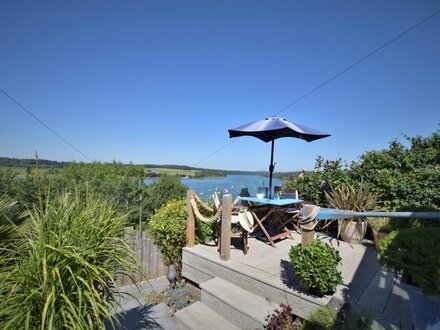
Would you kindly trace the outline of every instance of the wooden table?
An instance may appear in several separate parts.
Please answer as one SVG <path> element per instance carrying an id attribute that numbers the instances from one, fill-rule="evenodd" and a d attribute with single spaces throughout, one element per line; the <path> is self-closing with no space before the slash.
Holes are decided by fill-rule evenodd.
<path id="1" fill-rule="evenodd" d="M 297 205 L 301 204 L 304 200 L 296 199 L 268 199 L 266 198 L 260 199 L 253 197 L 241 197 L 240 200 L 261 205 L 265 205 L 269 206 L 269 210 L 260 218 L 253 212 L 251 206 L 251 211 L 257 223 L 258 224 L 254 226 L 254 230 L 258 226 L 260 227 L 272 247 L 275 247 L 274 241 L 281 238 L 285 237 L 289 237 L 293 239 L 291 235 L 291 231 L 284 226 L 283 232 L 272 236 L 271 237 L 263 224 L 273 213 L 275 216 L 274 221 L 282 215 L 283 215 L 288 208 Z"/>

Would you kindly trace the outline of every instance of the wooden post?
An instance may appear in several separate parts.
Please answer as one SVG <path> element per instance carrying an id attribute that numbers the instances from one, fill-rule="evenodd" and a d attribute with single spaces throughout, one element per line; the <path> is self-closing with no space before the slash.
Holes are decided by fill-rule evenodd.
<path id="1" fill-rule="evenodd" d="M 302 248 L 314 242 L 314 228 L 316 224 L 316 217 L 319 209 L 315 205 L 309 204 L 302 205 L 300 227 L 301 225 L 301 238 L 302 236 L 301 242 Z M 302 221 L 304 218 L 307 223 L 302 224 Z"/>
<path id="2" fill-rule="evenodd" d="M 221 259 L 227 261 L 230 257 L 231 232 L 232 200 L 232 194 L 227 194 L 223 195 L 222 204 L 222 215 L 221 232 L 220 236 L 221 244 L 220 255 Z"/>
<path id="3" fill-rule="evenodd" d="M 191 199 L 195 199 L 195 192 L 192 190 L 188 190 L 187 193 L 187 205 L 188 215 L 186 231 L 186 246 L 189 247 L 193 247 L 195 243 L 195 221 L 194 212 L 192 208 L 191 202 Z"/>
<path id="4" fill-rule="evenodd" d="M 314 235 L 315 233 L 313 229 L 308 229 L 301 226 L 301 238 L 302 236 L 301 244 L 303 248 L 309 244 L 313 243 L 314 239 Z"/>

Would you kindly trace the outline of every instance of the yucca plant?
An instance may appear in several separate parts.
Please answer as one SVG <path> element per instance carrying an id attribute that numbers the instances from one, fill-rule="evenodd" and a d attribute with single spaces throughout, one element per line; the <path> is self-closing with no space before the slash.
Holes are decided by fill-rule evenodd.
<path id="1" fill-rule="evenodd" d="M 374 211 L 379 209 L 379 197 L 375 194 L 366 189 L 362 182 L 358 187 L 350 184 L 342 184 L 335 188 L 333 186 L 330 192 L 325 192 L 326 199 L 329 206 L 336 209 L 353 211 L 358 212 Z M 358 218 L 350 218 L 346 220 L 338 220 L 338 237 L 341 235 L 345 241 L 349 241 L 353 240 L 358 243 L 364 237 L 367 227 L 367 219 L 362 217 Z M 359 223 L 353 225 L 358 227 L 361 232 L 359 236 L 353 232 L 346 234 L 343 231 L 344 227 L 352 224 L 352 222 Z"/>
<path id="2" fill-rule="evenodd" d="M 129 273 L 137 269 L 133 252 L 123 240 L 124 228 L 126 217 L 117 213 L 114 205 L 93 196 L 81 197 L 75 196 L 69 200 L 60 195 L 52 201 L 47 201 L 38 208 L 34 208 L 30 213 L 29 224 L 21 238 L 14 243 L 0 269 L 0 329 L 105 329 L 105 318 L 113 325 L 115 320 L 112 311 L 116 303 L 117 290 L 114 279 L 117 273 L 123 271 Z"/>

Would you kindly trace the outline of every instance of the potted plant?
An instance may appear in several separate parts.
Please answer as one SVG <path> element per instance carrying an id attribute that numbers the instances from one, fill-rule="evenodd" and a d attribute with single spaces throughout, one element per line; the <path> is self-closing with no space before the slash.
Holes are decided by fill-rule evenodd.
<path id="1" fill-rule="evenodd" d="M 392 229 L 389 218 L 368 218 L 367 221 L 371 228 L 372 228 L 375 246 L 378 251 L 380 251 L 380 244 L 383 239 L 387 237 L 392 230 Z"/>
<path id="2" fill-rule="evenodd" d="M 358 212 L 373 211 L 378 210 L 379 201 L 376 195 L 368 191 L 362 183 L 357 187 L 350 184 L 342 184 L 336 188 L 332 187 L 330 192 L 325 192 L 326 199 L 329 206 L 336 209 L 353 211 Z M 345 220 L 338 220 L 338 237 L 340 236 L 344 241 L 353 244 L 360 244 L 365 236 L 367 229 L 367 223 L 366 218 L 359 217 Z"/>
<path id="3" fill-rule="evenodd" d="M 342 260 L 337 250 L 330 246 L 318 240 L 304 247 L 300 245 L 292 246 L 289 255 L 291 264 L 293 265 L 295 274 L 301 281 L 303 288 L 305 288 L 311 293 L 321 295 L 335 291 L 337 285 L 342 284 L 342 277 L 341 272 L 337 270 L 337 266 Z"/>

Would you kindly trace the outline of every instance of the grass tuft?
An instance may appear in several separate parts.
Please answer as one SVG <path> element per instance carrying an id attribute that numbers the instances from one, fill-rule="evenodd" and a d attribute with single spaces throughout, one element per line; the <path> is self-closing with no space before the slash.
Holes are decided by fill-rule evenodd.
<path id="1" fill-rule="evenodd" d="M 115 319 L 111 312 L 116 302 L 117 289 L 114 281 L 118 272 L 123 271 L 130 273 L 136 268 L 136 262 L 132 251 L 123 239 L 126 217 L 118 214 L 114 206 L 94 196 L 83 197 L 75 196 L 68 200 L 60 196 L 31 210 L 29 217 L 29 224 L 10 250 L 0 265 L 0 329 L 56 329 L 60 328 L 75 329 L 105 329 L 104 320 L 108 318 L 113 326 Z"/>

